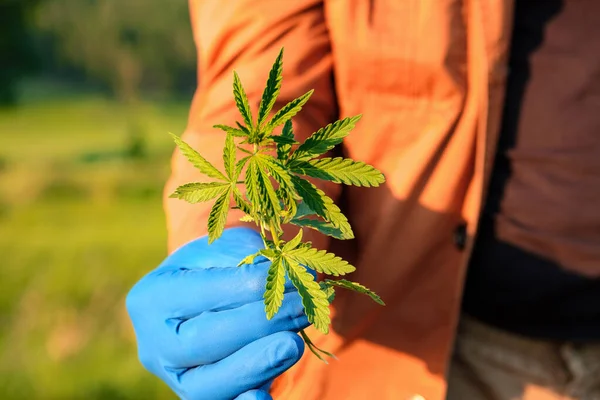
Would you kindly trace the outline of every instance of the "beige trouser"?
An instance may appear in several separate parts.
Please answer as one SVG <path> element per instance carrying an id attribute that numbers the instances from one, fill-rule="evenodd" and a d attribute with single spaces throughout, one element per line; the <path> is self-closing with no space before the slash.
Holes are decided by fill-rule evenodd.
<path id="1" fill-rule="evenodd" d="M 454 355 L 449 374 L 448 400 L 600 400 L 600 343 L 580 345 L 534 340 L 503 332 L 468 318 L 463 318 L 459 330 Z"/>

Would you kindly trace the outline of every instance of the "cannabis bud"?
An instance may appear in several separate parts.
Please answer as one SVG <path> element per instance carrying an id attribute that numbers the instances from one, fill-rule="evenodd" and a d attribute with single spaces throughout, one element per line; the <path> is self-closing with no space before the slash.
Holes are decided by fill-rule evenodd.
<path id="1" fill-rule="evenodd" d="M 342 119 L 316 131 L 301 144 L 295 140 L 291 121 L 313 94 L 312 90 L 285 105 L 269 119 L 270 114 L 281 88 L 283 59 L 283 48 L 271 69 L 255 121 L 239 76 L 234 71 L 233 92 L 243 123 L 237 122 L 237 127 L 218 125 L 213 126 L 227 133 L 223 153 L 224 174 L 177 136 L 172 136 L 182 153 L 203 174 L 215 181 L 190 183 L 178 187 L 171 196 L 194 203 L 216 200 L 208 217 L 209 244 L 219 237 L 224 229 L 230 207 L 241 210 L 245 214 L 241 221 L 254 223 L 259 229 L 265 248 L 245 258 L 239 265 L 252 263 L 255 258 L 261 256 L 271 260 L 264 296 L 265 314 L 269 320 L 277 313 L 283 301 L 285 279 L 289 278 L 299 292 L 308 320 L 320 331 L 327 334 L 331 323 L 329 306 L 334 296 L 334 288 L 339 287 L 356 291 L 368 295 L 377 303 L 385 305 L 378 295 L 360 284 L 343 279 L 317 281 L 307 268 L 326 275 L 341 276 L 355 271 L 355 267 L 331 253 L 313 248 L 311 242 L 302 242 L 303 228 L 309 228 L 341 240 L 353 239 L 354 235 L 347 219 L 330 197 L 307 180 L 303 176 L 356 186 L 375 187 L 385 181 L 383 174 L 371 165 L 345 158 L 319 158 L 340 143 L 354 127 L 361 115 Z M 300 227 L 298 234 L 287 243 L 282 239 L 284 223 Z M 325 361 L 319 353 L 334 356 L 312 344 L 305 332 L 301 333 L 308 347 L 316 356 Z M 280 134 L 274 132 L 282 126 Z M 244 171 L 244 180 L 239 180 Z"/>

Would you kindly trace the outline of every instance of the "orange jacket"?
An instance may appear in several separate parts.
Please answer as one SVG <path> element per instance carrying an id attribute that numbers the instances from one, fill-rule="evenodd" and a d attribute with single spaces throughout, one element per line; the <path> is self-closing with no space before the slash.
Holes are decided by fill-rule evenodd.
<path id="1" fill-rule="evenodd" d="M 311 331 L 318 345 L 338 355 L 339 361 L 325 365 L 309 354 L 274 384 L 275 398 L 304 400 L 363 399 L 443 399 L 446 387 L 445 378 L 458 319 L 463 281 L 496 144 L 506 77 L 506 62 L 512 14 L 511 0 L 190 0 L 191 17 L 198 54 L 199 85 L 193 103 L 184 139 L 215 163 L 220 161 L 225 135 L 210 127 L 217 123 L 234 123 L 237 113 L 232 94 L 232 68 L 238 72 L 254 105 L 258 104 L 269 70 L 280 48 L 285 46 L 283 87 L 277 108 L 310 89 L 316 89 L 312 99 L 295 120 L 297 135 L 304 137 L 337 118 L 363 113 L 364 117 L 344 143 L 343 150 L 350 157 L 375 165 L 386 175 L 387 183 L 378 189 L 346 188 L 326 189 L 344 207 L 357 239 L 346 242 L 320 242 L 358 267 L 352 278 L 379 292 L 388 306 L 376 306 L 363 296 L 340 292 L 335 303 L 334 331 L 325 337 Z M 209 206 L 190 205 L 178 200 L 165 199 L 171 250 L 205 233 Z M 175 152 L 172 175 L 165 190 L 169 194 L 177 185 L 200 179 L 191 165 Z"/>

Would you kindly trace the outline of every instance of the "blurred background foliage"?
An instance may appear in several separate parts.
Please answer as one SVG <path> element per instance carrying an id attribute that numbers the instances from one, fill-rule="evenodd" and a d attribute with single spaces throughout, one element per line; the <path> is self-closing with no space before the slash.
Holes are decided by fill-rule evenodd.
<path id="1" fill-rule="evenodd" d="M 134 337 L 123 304 L 128 289 L 166 256 L 166 239 L 161 201 L 162 188 L 169 172 L 169 160 L 173 147 L 166 131 L 180 133 L 185 126 L 189 104 L 195 85 L 195 55 L 186 0 L 0 0 L 0 255 L 0 399 L 174 399 L 169 390 L 138 365 Z"/>

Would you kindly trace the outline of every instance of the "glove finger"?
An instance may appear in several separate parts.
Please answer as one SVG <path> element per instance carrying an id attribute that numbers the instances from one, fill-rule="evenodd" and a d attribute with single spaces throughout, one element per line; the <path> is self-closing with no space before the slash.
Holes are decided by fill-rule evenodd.
<path id="1" fill-rule="evenodd" d="M 166 318 L 180 318 L 187 319 L 206 311 L 218 311 L 236 308 L 246 304 L 261 300 L 263 296 L 270 262 L 266 261 L 255 264 L 232 268 L 190 269 L 174 267 L 155 271 L 145 277 L 132 288 L 127 298 L 127 307 L 134 321 L 138 313 L 141 318 L 150 313 L 155 314 L 164 314 Z M 296 291 L 288 278 L 285 285 L 285 292 Z"/>
<path id="2" fill-rule="evenodd" d="M 270 389 L 273 383 L 274 379 L 271 379 L 260 387 L 257 389 L 268 392 Z"/>
<path id="3" fill-rule="evenodd" d="M 272 396 L 266 391 L 260 390 L 252 390 L 241 394 L 241 395 L 235 398 L 235 400 L 273 400 Z"/>
<path id="4" fill-rule="evenodd" d="M 297 334 L 290 332 L 279 332 L 272 335 L 264 337 L 249 344 L 230 356 L 216 363 L 189 369 L 175 376 L 174 390 L 184 398 L 193 399 L 230 399 L 255 388 L 260 387 L 294 365 L 302 356 L 304 349 L 304 344 Z"/>
<path id="5" fill-rule="evenodd" d="M 309 326 L 308 319 L 304 313 L 301 296 L 296 291 L 285 295 L 282 305 L 278 312 L 271 320 L 266 320 L 265 307 L 263 300 L 244 305 L 238 308 L 217 312 L 205 312 L 194 318 L 181 322 L 170 329 L 167 337 L 160 342 L 172 344 L 161 348 L 164 352 L 162 356 L 167 366 L 174 368 L 188 368 L 200 365 L 211 364 L 229 356 L 243 347 L 262 337 L 281 331 L 298 331 Z"/>
<path id="6" fill-rule="evenodd" d="M 249 255 L 257 252 L 265 246 L 259 233 L 249 228 L 244 227 L 228 228 L 223 232 L 222 236 L 215 240 L 212 244 L 208 244 L 208 237 L 204 236 L 188 243 L 179 248 L 170 255 L 159 267 L 159 269 L 174 266 L 181 268 L 194 269 L 207 269 L 212 268 L 235 267 L 244 258 Z"/>

